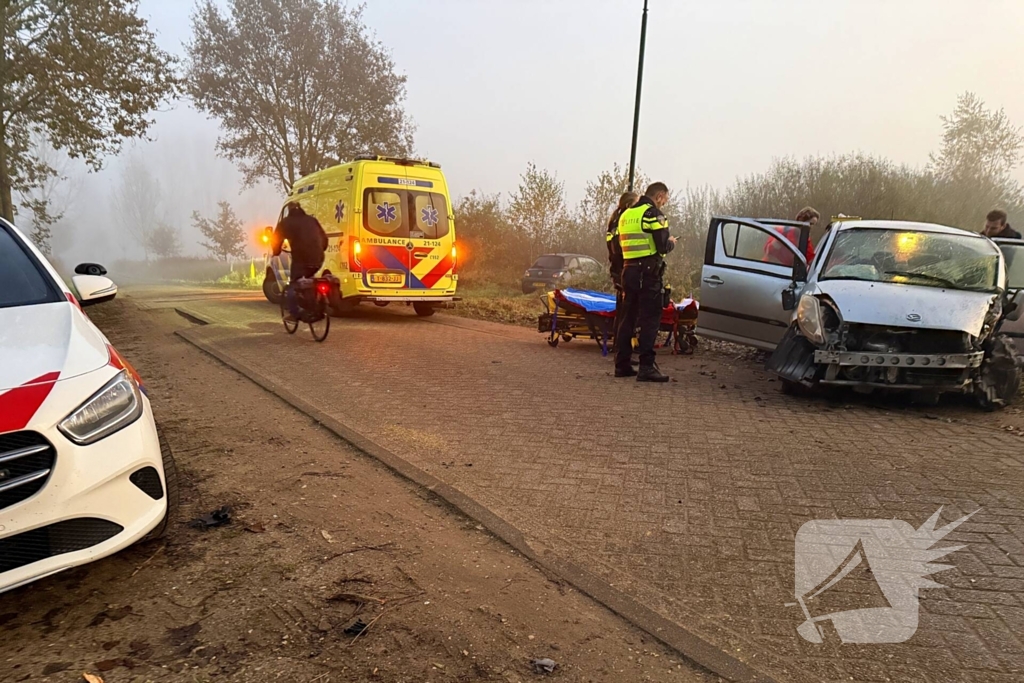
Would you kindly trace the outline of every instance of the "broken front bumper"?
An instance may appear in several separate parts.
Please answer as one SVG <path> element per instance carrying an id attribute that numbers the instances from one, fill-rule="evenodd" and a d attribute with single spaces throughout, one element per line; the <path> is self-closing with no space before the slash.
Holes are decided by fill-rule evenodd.
<path id="1" fill-rule="evenodd" d="M 865 352 L 844 352 L 824 350 L 815 350 L 814 355 L 814 363 L 840 366 L 887 367 L 943 368 L 948 369 L 975 368 L 980 366 L 984 356 L 983 351 L 954 354 L 912 354 Z"/>

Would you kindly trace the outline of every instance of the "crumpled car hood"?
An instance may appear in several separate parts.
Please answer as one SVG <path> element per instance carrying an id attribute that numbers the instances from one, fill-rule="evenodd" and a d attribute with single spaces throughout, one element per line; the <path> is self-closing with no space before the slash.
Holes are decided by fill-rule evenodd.
<path id="1" fill-rule="evenodd" d="M 975 336 L 980 335 L 987 313 L 997 294 L 911 285 L 847 280 L 824 280 L 816 283 L 816 294 L 823 294 L 831 298 L 838 307 L 844 322 L 895 327 L 962 331 Z"/>

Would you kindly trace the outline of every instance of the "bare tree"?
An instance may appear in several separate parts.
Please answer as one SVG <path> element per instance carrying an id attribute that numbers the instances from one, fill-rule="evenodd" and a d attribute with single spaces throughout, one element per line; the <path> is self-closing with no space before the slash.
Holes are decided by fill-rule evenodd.
<path id="1" fill-rule="evenodd" d="M 397 74 L 389 54 L 381 44 L 373 40 L 363 21 L 361 8 L 349 9 L 332 0 L 229 0 L 226 17 L 214 0 L 200 0 L 193 17 L 193 36 L 188 45 L 187 90 L 197 108 L 221 120 L 223 134 L 217 145 L 222 155 L 238 164 L 248 186 L 264 178 L 289 190 L 300 176 L 364 153 L 403 155 L 412 149 L 412 128 L 401 106 L 405 96 L 405 77 Z"/>
<path id="2" fill-rule="evenodd" d="M 199 243 L 218 258 L 225 261 L 232 257 L 243 257 L 245 253 L 246 236 L 242 229 L 242 221 L 237 218 L 233 210 L 228 202 L 222 201 L 218 203 L 218 215 L 213 221 L 200 215 L 198 211 L 192 213 L 192 223 L 203 235 L 208 241 Z"/>
<path id="3" fill-rule="evenodd" d="M 936 174 L 944 180 L 969 180 L 986 179 L 1005 180 L 1014 168 L 1019 165 L 1024 142 L 1020 127 L 1013 125 L 1003 110 L 993 111 L 987 108 L 984 102 L 973 93 L 965 92 L 958 97 L 956 107 L 951 116 L 941 116 L 944 130 L 942 147 L 938 153 L 931 156 L 931 165 Z"/>
<path id="4" fill-rule="evenodd" d="M 522 176 L 518 190 L 511 195 L 508 216 L 514 228 L 529 239 L 531 261 L 543 251 L 556 246 L 561 232 L 567 224 L 569 220 L 564 191 L 564 183 L 557 180 L 555 175 L 545 170 L 539 169 L 531 162 Z"/>
<path id="5" fill-rule="evenodd" d="M 42 252 L 48 255 L 52 255 L 52 244 L 53 230 L 59 226 L 79 195 L 82 186 L 81 177 L 72 175 L 73 163 L 67 154 L 54 148 L 43 134 L 37 133 L 32 136 L 32 157 L 52 171 L 43 176 L 38 184 L 24 189 L 15 195 L 22 207 L 31 213 L 31 239 Z"/>
<path id="6" fill-rule="evenodd" d="M 152 235 L 159 222 L 159 206 L 161 202 L 161 189 L 159 183 L 139 154 L 133 151 L 127 155 L 112 196 L 113 210 L 116 224 L 143 250 L 145 260 L 149 260 Z"/>
<path id="7" fill-rule="evenodd" d="M 149 242 L 150 251 L 160 259 L 170 258 L 180 256 L 182 247 L 179 231 L 175 228 L 171 226 L 161 222 L 157 226 L 150 235 Z"/>

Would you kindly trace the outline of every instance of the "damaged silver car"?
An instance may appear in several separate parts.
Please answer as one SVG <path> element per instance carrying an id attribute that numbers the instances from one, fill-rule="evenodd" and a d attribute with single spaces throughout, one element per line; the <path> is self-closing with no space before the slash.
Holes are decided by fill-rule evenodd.
<path id="1" fill-rule="evenodd" d="M 772 351 L 766 367 L 781 378 L 785 387 L 845 386 L 861 392 L 880 390 L 914 391 L 921 400 L 935 400 L 943 391 L 969 393 L 987 410 L 1006 406 L 1016 397 L 1022 375 L 1011 341 L 1001 327 L 1019 319 L 1024 311 L 1024 291 L 1007 289 L 1005 256 L 991 240 L 980 235 L 940 225 L 892 221 L 843 220 L 829 224 L 816 256 L 808 263 L 809 226 L 787 221 L 717 217 L 711 221 L 703 268 L 698 333 Z"/>

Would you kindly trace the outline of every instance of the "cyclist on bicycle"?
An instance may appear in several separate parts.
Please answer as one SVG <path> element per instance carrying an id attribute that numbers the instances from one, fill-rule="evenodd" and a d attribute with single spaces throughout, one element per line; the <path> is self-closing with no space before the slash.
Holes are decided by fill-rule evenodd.
<path id="1" fill-rule="evenodd" d="M 299 312 L 294 285 L 300 278 L 313 278 L 323 266 L 328 240 L 325 232 L 317 219 L 307 214 L 297 202 L 291 202 L 286 205 L 286 211 L 274 231 L 272 241 L 272 254 L 277 257 L 281 252 L 284 240 L 288 240 L 291 251 L 291 264 L 290 281 L 285 293 L 289 313 L 293 319 L 299 319 Z"/>

